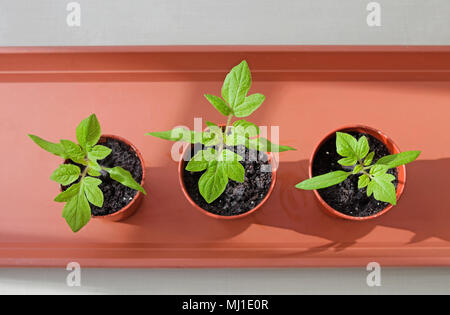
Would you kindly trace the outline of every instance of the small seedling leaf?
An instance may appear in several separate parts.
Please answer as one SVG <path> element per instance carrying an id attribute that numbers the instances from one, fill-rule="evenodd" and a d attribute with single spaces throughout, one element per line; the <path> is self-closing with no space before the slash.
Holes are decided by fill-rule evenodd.
<path id="1" fill-rule="evenodd" d="M 80 183 L 78 183 L 71 185 L 69 188 L 62 192 L 57 196 L 55 197 L 54 201 L 59 202 L 67 202 L 80 192 Z"/>
<path id="2" fill-rule="evenodd" d="M 227 116 L 231 114 L 232 114 L 232 110 L 226 103 L 223 99 L 217 96 L 208 94 L 205 94 L 204 96 L 222 115 Z"/>
<path id="3" fill-rule="evenodd" d="M 86 161 L 84 159 L 86 155 L 83 151 L 81 147 L 77 144 L 69 140 L 61 140 L 60 142 L 64 149 L 68 158 L 72 160 L 73 162 L 81 164 L 86 165 Z"/>
<path id="4" fill-rule="evenodd" d="M 246 61 L 244 60 L 238 65 L 233 68 L 227 75 L 224 81 L 221 92 L 223 98 L 229 105 L 234 112 L 236 107 L 244 102 L 247 94 L 250 88 L 252 82 L 250 70 Z"/>
<path id="5" fill-rule="evenodd" d="M 370 177 L 366 174 L 364 174 L 360 176 L 358 180 L 358 188 L 361 189 L 365 187 L 367 187 L 370 182 Z"/>
<path id="6" fill-rule="evenodd" d="M 261 137 L 253 139 L 249 139 L 247 147 L 250 149 L 254 149 L 259 151 L 268 152 L 281 152 L 293 150 L 297 150 L 295 148 L 288 146 L 284 146 L 272 143 L 267 139 L 262 137 Z"/>
<path id="7" fill-rule="evenodd" d="M 209 163 L 207 171 L 201 176 L 198 183 L 200 192 L 203 197 L 207 203 L 210 203 L 217 199 L 224 191 L 226 187 L 228 182 L 228 178 L 226 170 L 224 166 L 224 162 L 213 161 Z"/>
<path id="8" fill-rule="evenodd" d="M 240 104 L 237 104 L 234 108 L 234 115 L 237 117 L 246 117 L 250 115 L 261 106 L 265 99 L 265 96 L 257 93 L 258 94 L 253 94 L 245 98 L 244 102 Z"/>
<path id="9" fill-rule="evenodd" d="M 356 165 L 355 166 L 353 170 L 352 173 L 353 174 L 355 175 L 359 173 L 364 169 L 362 165 L 358 164 Z"/>
<path id="10" fill-rule="evenodd" d="M 384 165 L 374 165 L 370 170 L 370 174 L 374 176 L 378 176 L 386 173 L 388 169 L 388 167 Z"/>
<path id="11" fill-rule="evenodd" d="M 353 157 L 346 157 L 344 158 L 343 158 L 339 160 L 338 161 L 339 164 L 343 166 L 352 166 L 356 164 L 357 162 L 357 160 Z"/>
<path id="12" fill-rule="evenodd" d="M 98 186 L 102 183 L 100 179 L 95 178 L 91 177 L 86 177 L 83 182 L 84 190 L 84 191 L 89 202 L 98 207 L 102 207 L 103 206 L 104 198 L 103 192 L 101 190 Z"/>
<path id="13" fill-rule="evenodd" d="M 252 123 L 245 120 L 238 120 L 233 123 L 232 133 L 245 136 L 248 138 L 256 137 L 260 134 L 260 130 L 258 126 Z"/>
<path id="14" fill-rule="evenodd" d="M 214 146 L 222 143 L 223 141 L 223 134 L 222 129 L 218 126 L 210 122 L 207 122 L 208 129 L 203 133 L 205 141 L 202 142 L 206 146 Z"/>
<path id="15" fill-rule="evenodd" d="M 63 210 L 63 216 L 73 232 L 77 232 L 89 222 L 91 218 L 91 211 L 89 203 L 85 194 L 83 184 L 81 184 L 81 188 L 78 193 L 71 198 L 66 204 Z"/>
<path id="16" fill-rule="evenodd" d="M 302 182 L 296 185 L 296 188 L 306 190 L 315 190 L 329 187 L 340 183 L 346 180 L 350 174 L 344 171 L 337 171 L 331 172 L 326 174 L 313 177 Z"/>
<path id="17" fill-rule="evenodd" d="M 120 167 L 117 166 L 113 168 L 104 168 L 110 175 L 111 178 L 125 186 L 139 191 L 146 195 L 146 191 L 145 190 L 140 184 L 135 181 L 130 172 Z"/>
<path id="18" fill-rule="evenodd" d="M 152 132 L 145 134 L 151 136 L 152 136 L 166 140 L 178 142 L 178 141 L 190 143 L 194 144 L 197 143 L 203 143 L 203 144 L 212 139 L 214 135 L 210 133 L 205 133 L 193 131 L 183 127 L 178 127 L 171 130 L 160 132 Z"/>
<path id="19" fill-rule="evenodd" d="M 395 187 L 392 182 L 395 178 L 395 176 L 388 174 L 384 174 L 373 177 L 371 183 L 373 186 L 373 194 L 375 199 L 380 201 L 387 202 L 393 205 L 396 205 L 396 192 Z"/>
<path id="20" fill-rule="evenodd" d="M 88 152 L 95 145 L 96 145 L 101 135 L 101 128 L 97 118 L 94 113 L 87 118 L 82 121 L 78 126 L 76 130 L 76 135 L 78 142 L 85 152 Z"/>
<path id="21" fill-rule="evenodd" d="M 373 152 L 370 152 L 366 157 L 363 163 L 365 167 L 366 166 L 370 166 L 372 163 L 373 159 L 375 155 L 375 154 L 374 150 Z"/>
<path id="22" fill-rule="evenodd" d="M 214 148 L 209 148 L 207 149 L 198 151 L 191 159 L 188 163 L 186 167 L 187 172 L 188 171 L 195 172 L 199 172 L 205 170 L 208 166 L 210 162 L 217 159 L 217 154 Z"/>
<path id="23" fill-rule="evenodd" d="M 81 171 L 79 167 L 75 165 L 69 164 L 61 164 L 63 165 L 59 165 L 58 169 L 55 170 L 51 176 L 51 179 L 64 186 L 68 185 L 74 182 L 80 177 Z"/>
<path id="24" fill-rule="evenodd" d="M 356 150 L 358 160 L 362 160 L 366 157 L 369 152 L 370 148 L 369 145 L 368 140 L 365 136 L 361 136 L 357 143 Z"/>
<path id="25" fill-rule="evenodd" d="M 225 148 L 222 152 L 221 156 L 218 157 L 219 162 L 220 161 L 229 162 L 236 162 L 244 160 L 242 159 L 244 158 L 240 155 L 230 150 L 226 149 Z"/>
<path id="26" fill-rule="evenodd" d="M 354 137 L 346 133 L 338 132 L 336 134 L 336 145 L 337 153 L 343 157 L 353 158 L 354 160 L 358 160 L 357 147 L 358 142 L 357 141 Z"/>
<path id="27" fill-rule="evenodd" d="M 378 165 L 384 165 L 389 168 L 396 168 L 396 167 L 410 163 L 414 161 L 418 158 L 421 153 L 421 151 L 408 151 L 404 152 L 392 155 L 385 156 L 379 159 L 376 163 Z"/>
<path id="28" fill-rule="evenodd" d="M 91 160 L 102 160 L 111 154 L 112 150 L 108 147 L 101 145 L 95 145 L 88 153 L 88 158 Z"/>
<path id="29" fill-rule="evenodd" d="M 87 172 L 88 174 L 89 175 L 94 177 L 98 177 L 102 175 L 101 174 L 100 171 L 97 170 L 91 167 L 89 167 Z"/>
<path id="30" fill-rule="evenodd" d="M 37 136 L 29 134 L 28 136 L 30 137 L 33 142 L 34 142 L 40 147 L 48 152 L 49 152 L 64 159 L 67 159 L 67 156 L 62 145 L 59 143 L 55 143 L 47 141 Z"/>
<path id="31" fill-rule="evenodd" d="M 244 182 L 245 176 L 245 170 L 242 164 L 236 161 L 232 162 L 225 162 L 224 165 L 227 174 L 230 179 L 237 182 L 242 183 Z"/>

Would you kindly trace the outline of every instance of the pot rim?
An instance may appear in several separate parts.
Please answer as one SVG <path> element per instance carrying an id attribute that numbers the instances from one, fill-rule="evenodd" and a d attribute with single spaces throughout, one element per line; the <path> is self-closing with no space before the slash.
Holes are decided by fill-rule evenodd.
<path id="1" fill-rule="evenodd" d="M 109 134 L 102 134 L 99 140 L 106 139 L 108 138 L 118 140 L 128 145 L 135 152 L 139 159 L 141 163 L 142 169 L 142 179 L 140 185 L 143 186 L 145 181 L 145 177 L 146 173 L 144 161 L 143 157 L 141 153 L 133 143 L 126 139 L 120 136 Z M 143 194 L 139 190 L 134 197 L 126 206 L 115 212 L 107 215 L 95 216 L 91 214 L 91 218 L 96 219 L 102 219 L 113 218 L 121 215 L 129 210 L 139 199 Z M 62 187 L 60 184 L 60 189 L 62 192 Z M 65 162 L 69 160 L 66 159 Z"/>
<path id="2" fill-rule="evenodd" d="M 182 189 L 183 194 L 192 206 L 205 215 L 212 218 L 222 220 L 231 220 L 240 219 L 246 217 L 260 209 L 269 198 L 273 191 L 275 186 L 277 175 L 277 170 L 274 159 L 271 152 L 265 152 L 268 156 L 269 161 L 272 167 L 272 181 L 269 189 L 266 195 L 263 199 L 257 206 L 250 210 L 244 213 L 236 215 L 228 216 L 223 216 L 209 212 L 198 205 L 191 197 L 187 191 L 185 185 L 183 178 L 184 166 L 187 161 L 184 161 L 184 157 L 188 148 L 194 144 L 186 143 L 183 147 L 183 152 L 180 159 L 178 163 L 178 174 L 180 185 Z"/>
<path id="3" fill-rule="evenodd" d="M 309 178 L 313 178 L 312 170 L 315 157 L 319 149 L 324 143 L 326 141 L 340 131 L 357 131 L 366 133 L 376 138 L 380 141 L 387 147 L 391 154 L 396 154 L 401 152 L 399 148 L 393 140 L 383 132 L 378 129 L 362 124 L 351 124 L 342 126 L 328 133 L 315 147 L 309 161 Z M 314 190 L 313 192 L 325 210 L 332 215 L 344 219 L 354 221 L 367 221 L 379 217 L 392 209 L 393 205 L 391 204 L 379 212 L 373 215 L 364 217 L 356 217 L 344 214 L 331 207 L 319 194 L 318 190 Z M 398 183 L 396 191 L 397 202 L 404 192 L 406 181 L 406 165 L 402 165 L 397 167 L 398 177 Z"/>

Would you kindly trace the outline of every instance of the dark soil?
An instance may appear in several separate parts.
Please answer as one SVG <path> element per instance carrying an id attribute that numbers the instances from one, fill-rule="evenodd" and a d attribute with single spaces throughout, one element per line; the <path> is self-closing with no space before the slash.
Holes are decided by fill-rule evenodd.
<path id="1" fill-rule="evenodd" d="M 364 217 L 373 215 L 381 211 L 390 204 L 378 201 L 374 199 L 373 195 L 369 198 L 366 192 L 366 188 L 362 189 L 358 189 L 358 180 L 359 176 L 355 175 L 351 175 L 348 179 L 338 185 L 318 190 L 320 195 L 331 207 L 340 212 L 347 215 L 357 217 Z M 319 149 L 314 159 L 313 166 L 313 176 L 321 175 L 330 172 L 340 170 L 350 171 L 353 168 L 344 167 L 336 162 L 342 157 L 336 152 L 336 135 L 327 140 Z M 347 132 L 358 139 L 362 136 L 367 136 L 370 148 L 370 152 L 375 151 L 374 163 L 382 157 L 391 154 L 386 146 L 382 142 L 368 134 L 353 132 Z M 398 184 L 398 175 L 396 169 L 391 169 L 387 172 L 397 177 L 394 183 L 396 188 Z"/>
<path id="2" fill-rule="evenodd" d="M 109 174 L 103 171 L 102 174 L 99 178 L 103 182 L 99 186 L 104 195 L 104 203 L 102 208 L 100 208 L 91 204 L 91 211 L 93 216 L 102 216 L 114 213 L 122 209 L 130 203 L 137 193 L 137 191 L 127 187 L 110 178 Z M 104 159 L 98 161 L 100 165 L 109 168 L 119 166 L 130 172 L 135 180 L 140 184 L 142 180 L 143 172 L 141 163 L 137 155 L 133 149 L 125 143 L 115 139 L 109 138 L 104 142 L 98 143 L 110 148 L 112 150 L 111 154 Z M 77 165 L 83 170 L 84 166 L 69 161 L 69 163 Z M 65 187 L 64 190 L 68 188 L 69 187 Z"/>
<path id="3" fill-rule="evenodd" d="M 226 148 L 237 153 L 244 157 L 244 160 L 240 162 L 244 167 L 245 171 L 245 178 L 244 183 L 240 183 L 230 180 L 223 194 L 209 205 L 199 193 L 198 182 L 201 176 L 205 172 L 191 172 L 184 170 L 183 177 L 186 189 L 193 201 L 202 208 L 214 214 L 225 216 L 231 216 L 245 213 L 256 207 L 266 197 L 272 182 L 272 172 L 262 172 L 261 168 L 264 164 L 266 169 L 271 170 L 267 154 L 254 150 L 250 150 L 243 146 L 239 146 Z M 200 147 L 192 151 L 190 157 L 192 157 Z"/>

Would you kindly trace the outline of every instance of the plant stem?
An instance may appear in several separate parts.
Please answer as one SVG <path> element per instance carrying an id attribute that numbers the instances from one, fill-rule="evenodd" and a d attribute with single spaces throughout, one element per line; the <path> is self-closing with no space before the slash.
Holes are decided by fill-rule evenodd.
<path id="1" fill-rule="evenodd" d="M 233 115 L 234 114 L 230 114 L 228 117 L 226 125 L 224 131 L 223 135 L 223 139 L 225 138 L 228 132 Z M 222 141 L 222 142 L 219 147 L 219 153 L 221 153 L 223 149 L 225 144 L 223 140 Z"/>
<path id="2" fill-rule="evenodd" d="M 233 116 L 231 113 L 228 117 L 228 118 L 225 129 L 225 137 L 227 133 L 228 132 L 229 126 L 231 122 Z"/>
<path id="3" fill-rule="evenodd" d="M 366 171 L 366 168 L 365 168 L 363 163 L 360 161 L 359 160 L 359 164 L 364 168 L 360 171 L 360 173 L 364 173 L 363 174 L 368 176 L 371 180 L 372 179 L 372 175 Z"/>
<path id="4" fill-rule="evenodd" d="M 84 169 L 82 174 L 81 175 L 80 183 L 82 181 L 87 174 L 88 168 L 88 166 L 86 166 L 85 169 Z"/>

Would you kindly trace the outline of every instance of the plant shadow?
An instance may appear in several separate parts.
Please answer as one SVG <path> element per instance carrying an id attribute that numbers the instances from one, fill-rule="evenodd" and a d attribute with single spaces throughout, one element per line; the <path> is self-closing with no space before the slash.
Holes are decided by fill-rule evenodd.
<path id="1" fill-rule="evenodd" d="M 176 168 L 172 166 L 146 169 L 149 176 L 145 186 L 149 194 L 144 200 L 140 210 L 132 217 L 123 223 L 137 226 L 140 239 L 154 242 L 159 241 L 169 246 L 184 244 L 206 247 L 219 247 L 249 230 L 250 235 L 255 225 L 271 227 L 293 231 L 299 233 L 288 241 L 300 242 L 304 239 L 314 237 L 322 239 L 307 243 L 309 247 L 291 255 L 307 255 L 329 250 L 342 251 L 354 245 L 369 234 L 376 240 L 377 244 L 401 241 L 405 245 L 435 238 L 450 242 L 450 230 L 447 225 L 450 220 L 450 195 L 446 189 L 447 183 L 445 169 L 450 169 L 450 159 L 417 161 L 407 166 L 407 186 L 399 204 L 386 214 L 376 219 L 363 222 L 354 222 L 331 217 L 324 212 L 312 192 L 294 189 L 295 184 L 307 177 L 308 161 L 290 162 L 280 162 L 276 187 L 268 201 L 258 212 L 246 218 L 234 220 L 219 220 L 210 218 L 199 212 L 186 200 L 179 185 Z M 395 231 L 410 231 L 413 236 L 396 237 L 392 235 Z M 387 227 L 394 230 L 394 232 L 376 231 L 376 227 Z M 328 240 L 325 245 L 322 240 Z"/>
<path id="2" fill-rule="evenodd" d="M 292 230 L 304 235 L 316 236 L 331 241 L 327 244 L 311 248 L 306 253 L 320 252 L 331 248 L 336 251 L 340 251 L 353 245 L 360 239 L 372 232 L 378 225 L 399 230 L 405 230 L 413 233 L 413 237 L 405 241 L 405 245 L 419 242 L 434 238 L 450 241 L 450 230 L 447 225 L 450 220 L 450 195 L 448 191 L 448 173 L 444 170 L 450 170 L 450 158 L 435 160 L 419 160 L 407 166 L 407 183 L 405 191 L 397 206 L 384 215 L 376 219 L 362 222 L 355 222 L 332 217 L 325 213 L 312 192 L 294 189 L 295 184 L 308 177 L 307 171 L 309 162 L 305 160 L 297 162 L 281 163 L 279 170 L 279 181 L 273 195 L 263 211 L 255 214 L 258 224 Z M 379 242 L 388 243 L 390 235 L 384 233 L 377 235 Z"/>

